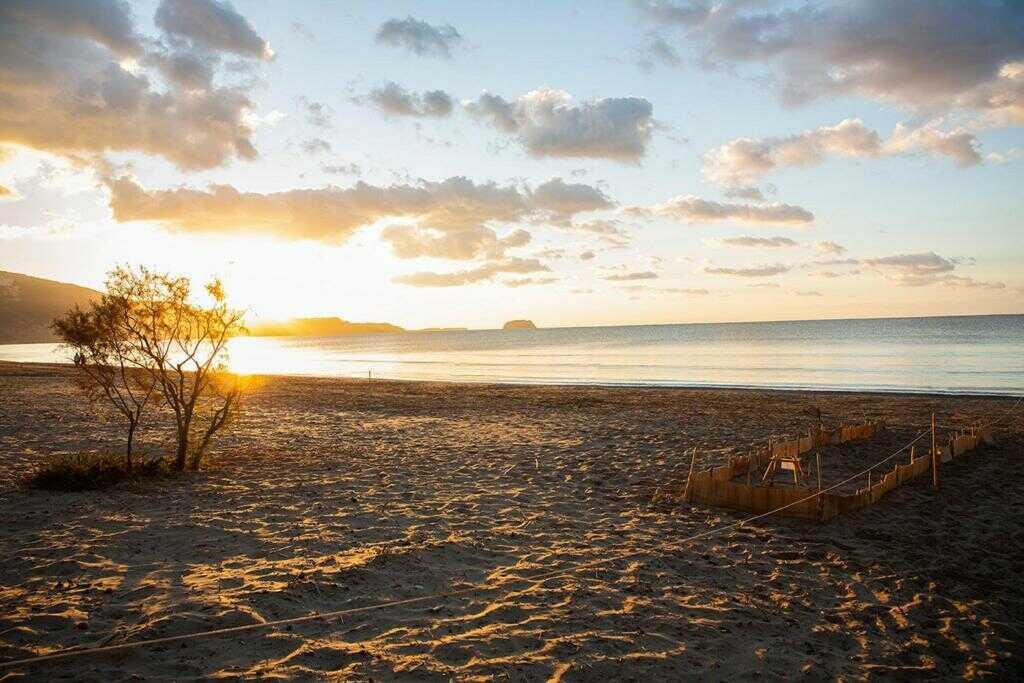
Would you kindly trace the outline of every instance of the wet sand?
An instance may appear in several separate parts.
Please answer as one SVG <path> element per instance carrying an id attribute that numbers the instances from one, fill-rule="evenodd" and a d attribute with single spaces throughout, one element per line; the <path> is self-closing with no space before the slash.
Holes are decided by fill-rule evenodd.
<path id="1" fill-rule="evenodd" d="M 883 418 L 890 424 L 890 440 L 849 450 L 849 457 L 868 464 L 925 428 L 934 409 L 943 425 L 1002 415 L 1011 399 L 723 390 L 495 386 L 331 379 L 267 378 L 230 434 L 216 443 L 204 471 L 165 482 L 78 493 L 27 492 L 17 483 L 45 453 L 119 449 L 121 432 L 85 409 L 59 366 L 0 364 L 0 548 L 0 663 L 68 647 L 112 644 L 286 618 L 456 590 L 468 591 L 458 597 L 355 614 L 331 623 L 310 623 L 73 659 L 25 669 L 0 669 L 0 676 L 100 680 L 230 677 L 438 680 L 605 680 L 794 678 L 1014 678 L 1024 672 L 1024 456 L 1021 409 L 995 429 L 997 445 L 945 466 L 938 494 L 926 478 L 904 486 L 870 509 L 822 525 L 773 518 L 690 544 L 683 539 L 742 517 L 727 511 L 652 500 L 658 487 L 687 470 L 691 447 L 698 447 L 700 466 L 710 466 L 767 438 L 805 433 L 819 407 L 826 425 Z M 153 428 L 142 434 L 142 451 L 167 452 L 166 434 Z M 557 570 L 565 573 L 539 582 L 529 577 Z"/>

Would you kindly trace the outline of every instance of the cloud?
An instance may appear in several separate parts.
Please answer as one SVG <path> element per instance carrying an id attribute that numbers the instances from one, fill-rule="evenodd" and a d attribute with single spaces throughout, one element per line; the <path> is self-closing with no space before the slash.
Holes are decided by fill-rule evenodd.
<path id="1" fill-rule="evenodd" d="M 588 261 L 594 259 L 597 255 L 591 250 L 586 250 L 580 253 L 579 258 L 582 261 Z"/>
<path id="2" fill-rule="evenodd" d="M 728 187 L 724 193 L 726 197 L 734 199 L 744 199 L 748 201 L 759 202 L 768 201 L 761 190 L 756 187 L 750 186 L 741 186 L 739 187 Z"/>
<path id="3" fill-rule="evenodd" d="M 885 148 L 892 153 L 920 150 L 936 155 L 949 156 L 961 167 L 969 167 L 982 162 L 978 141 L 974 134 L 961 130 L 943 132 L 932 126 L 923 126 L 913 130 L 899 123 Z"/>
<path id="4" fill-rule="evenodd" d="M 939 256 L 933 252 L 903 254 L 871 259 L 865 259 L 861 261 L 864 266 L 879 273 L 901 285 L 908 286 L 919 286 L 933 284 L 945 274 L 950 273 L 956 268 L 956 261 Z"/>
<path id="5" fill-rule="evenodd" d="M 245 57 L 260 59 L 271 59 L 274 55 L 268 43 L 258 35 L 248 20 L 238 13 L 227 0 L 162 0 L 154 17 L 155 24 L 173 38 L 189 40 L 194 45 L 217 51 L 229 52 Z"/>
<path id="6" fill-rule="evenodd" d="M 392 282 L 418 287 L 445 287 L 460 286 L 490 280 L 502 273 L 525 274 L 539 272 L 550 272 L 550 268 L 536 259 L 511 258 L 484 264 L 472 269 L 446 273 L 426 272 L 420 272 L 393 277 Z"/>
<path id="7" fill-rule="evenodd" d="M 779 236 L 775 237 L 765 238 L 745 236 L 730 238 L 723 238 L 712 240 L 713 243 L 725 246 L 752 247 L 779 248 L 791 248 L 798 247 L 799 243 L 791 239 Z"/>
<path id="8" fill-rule="evenodd" d="M 977 281 L 970 277 L 951 275 L 946 275 L 940 279 L 941 284 L 948 287 L 957 288 L 979 289 L 1002 290 L 1006 288 L 1005 282 L 997 282 Z"/>
<path id="9" fill-rule="evenodd" d="M 756 205 L 714 202 L 691 195 L 681 195 L 649 208 L 643 207 L 630 207 L 629 211 L 638 215 L 656 215 L 687 223 L 727 221 L 752 224 L 802 225 L 814 221 L 814 215 L 803 207 L 780 203 Z"/>
<path id="10" fill-rule="evenodd" d="M 516 139 L 530 155 L 537 157 L 587 158 L 602 158 L 627 163 L 637 163 L 645 155 L 653 127 L 653 106 L 646 99 L 631 97 L 598 99 L 577 103 L 564 91 L 542 88 L 523 95 L 513 102 L 484 92 L 477 100 L 463 103 L 464 108 L 475 118 Z"/>
<path id="11" fill-rule="evenodd" d="M 550 212 L 555 220 L 565 220 L 578 213 L 593 211 L 612 208 L 614 204 L 601 190 L 593 186 L 579 183 L 566 183 L 558 176 L 534 188 L 532 195 L 532 200 L 536 206 Z"/>
<path id="12" fill-rule="evenodd" d="M 845 247 L 832 241 L 819 241 L 814 245 L 816 250 L 822 253 L 839 255 L 847 251 Z"/>
<path id="13" fill-rule="evenodd" d="M 822 96 L 854 94 L 919 110 L 973 109 L 1007 121 L 1024 121 L 1024 29 L 1024 5 L 1017 1 L 931 0 L 826 0 L 822 2 L 805 0 L 793 3 L 731 2 L 639 2 L 643 14 L 656 23 L 681 27 L 687 44 L 695 46 L 706 65 L 752 64 L 766 67 L 784 102 L 798 105 Z"/>
<path id="14" fill-rule="evenodd" d="M 633 4 L 644 14 L 653 19 L 669 25 L 694 26 L 699 24 L 707 19 L 711 13 L 710 7 L 704 2 L 685 2 L 681 4 L 668 0 L 634 0 Z"/>
<path id="15" fill-rule="evenodd" d="M 311 138 L 303 141 L 300 145 L 300 147 L 305 154 L 312 155 L 331 151 L 331 146 L 329 142 L 322 138 Z"/>
<path id="16" fill-rule="evenodd" d="M 970 277 L 957 275 L 953 273 L 957 266 L 965 262 L 971 263 L 969 259 L 943 257 L 931 252 L 900 254 L 881 258 L 863 259 L 860 263 L 866 268 L 880 274 L 900 286 L 927 286 L 937 284 L 952 288 L 984 289 L 999 290 L 1006 288 L 1005 283 L 999 282 L 978 281 Z"/>
<path id="17" fill-rule="evenodd" d="M 804 297 L 821 297 L 824 295 L 822 293 L 816 290 L 797 290 L 793 292 L 794 295 Z"/>
<path id="18" fill-rule="evenodd" d="M 666 288 L 661 291 L 672 293 L 695 296 L 705 296 L 709 294 L 709 290 L 702 288 Z"/>
<path id="19" fill-rule="evenodd" d="M 421 94 L 407 90 L 397 83 L 388 81 L 385 85 L 371 90 L 368 96 L 369 101 L 382 112 L 397 116 L 420 117 L 446 117 L 452 112 L 454 105 L 452 97 L 442 90 L 427 91 Z"/>
<path id="20" fill-rule="evenodd" d="M 704 154 L 704 174 L 709 180 L 727 186 L 747 186 L 758 181 L 765 173 L 777 167 L 794 166 L 805 166 L 821 163 L 828 155 L 853 157 L 864 156 L 876 156 L 881 153 L 882 143 L 877 133 L 866 128 L 860 120 L 848 119 L 833 127 L 822 127 L 789 137 L 767 139 L 737 138 Z"/>
<path id="21" fill-rule="evenodd" d="M 330 107 L 326 104 L 310 100 L 304 96 L 300 96 L 298 99 L 300 105 L 304 110 L 307 123 L 316 127 L 323 128 L 329 128 L 333 126 L 331 120 L 333 113 Z"/>
<path id="22" fill-rule="evenodd" d="M 137 152 L 165 158 L 183 169 L 204 169 L 222 165 L 233 158 L 252 159 L 257 156 L 252 140 L 251 102 L 244 88 L 216 86 L 213 81 L 224 50 L 242 57 L 264 58 L 264 43 L 227 3 L 164 1 L 157 11 L 165 33 L 160 40 L 138 34 L 128 3 L 111 0 L 78 0 L 74 2 L 7 0 L 0 9 L 0 140 L 58 154 L 92 158 L 107 152 Z M 205 29 L 195 25 L 191 18 L 209 12 L 210 22 Z"/>
<path id="23" fill-rule="evenodd" d="M 612 245 L 621 246 L 629 243 L 630 237 L 623 228 L 621 222 L 615 219 L 594 219 L 590 220 L 577 220 L 569 222 L 556 222 L 555 226 L 574 232 L 581 232 L 596 235 L 602 240 Z"/>
<path id="24" fill-rule="evenodd" d="M 558 282 L 560 278 L 550 277 L 545 278 L 526 278 L 505 280 L 501 283 L 507 287 L 516 288 L 524 286 L 543 285 L 552 284 Z"/>
<path id="25" fill-rule="evenodd" d="M 875 158 L 911 153 L 923 153 L 951 158 L 958 166 L 965 167 L 982 162 L 975 135 L 962 130 L 943 132 L 933 124 L 911 128 L 899 123 L 888 141 L 884 141 L 878 133 L 869 129 L 858 119 L 847 119 L 834 126 L 824 126 L 792 136 L 765 139 L 737 138 L 707 152 L 703 158 L 703 174 L 711 181 L 730 188 L 747 188 L 773 169 L 818 165 L 830 158 Z"/>
<path id="26" fill-rule="evenodd" d="M 7 201 L 17 199 L 18 195 L 11 189 L 5 186 L 0 185 L 0 201 Z"/>
<path id="27" fill-rule="evenodd" d="M 393 47 L 403 48 L 419 56 L 430 56 L 451 59 L 451 49 L 462 41 L 462 37 L 458 30 L 449 24 L 432 25 L 409 15 L 406 19 L 388 19 L 378 29 L 375 36 L 376 43 Z"/>
<path id="28" fill-rule="evenodd" d="M 316 42 L 317 38 L 315 34 L 303 23 L 296 21 L 292 21 L 290 24 L 291 31 L 307 41 Z"/>
<path id="29" fill-rule="evenodd" d="M 783 264 L 772 264 L 743 268 L 705 266 L 702 271 L 708 274 L 724 275 L 742 277 L 767 277 L 779 275 L 790 271 L 793 267 Z"/>
<path id="30" fill-rule="evenodd" d="M 353 163 L 338 165 L 322 165 L 321 170 L 325 173 L 336 175 L 350 175 L 357 176 L 361 175 L 362 171 L 361 167 L 357 164 L 353 162 Z"/>
<path id="31" fill-rule="evenodd" d="M 161 190 L 147 190 L 128 177 L 107 178 L 114 218 L 119 221 L 154 221 L 176 231 L 218 233 L 261 233 L 287 239 L 341 243 L 358 229 L 385 219 L 405 220 L 412 224 L 388 226 L 381 235 L 401 258 L 429 256 L 464 260 L 482 255 L 495 259 L 507 249 L 527 244 L 530 233 L 519 229 L 500 239 L 488 224 L 504 224 L 553 216 L 550 203 L 537 203 L 535 194 L 512 185 L 477 183 L 460 176 L 445 180 L 381 186 L 358 182 L 348 189 L 331 185 L 320 189 L 300 189 L 268 193 L 242 192 L 229 185 L 210 185 L 206 190 L 183 187 Z M 577 211 L 587 210 L 583 204 L 557 206 L 560 217 L 571 216 Z"/>
<path id="32" fill-rule="evenodd" d="M 607 281 L 633 281 L 657 279 L 658 277 L 657 273 L 650 271 L 636 271 L 638 272 L 621 273 L 608 275 L 601 278 Z"/>
<path id="33" fill-rule="evenodd" d="M 500 239 L 493 229 L 478 225 L 446 230 L 403 225 L 386 227 L 381 234 L 382 239 L 390 243 L 395 256 L 404 259 L 423 257 L 430 257 L 457 260 L 467 260 L 479 257 L 494 259 L 503 257 L 508 249 L 525 246 L 531 239 L 530 233 L 518 228 Z"/>
<path id="34" fill-rule="evenodd" d="M 994 152 L 990 153 L 986 156 L 986 160 L 995 164 L 1003 164 L 1024 159 L 1024 148 L 1018 148 L 1014 147 L 1002 152 Z"/>
<path id="35" fill-rule="evenodd" d="M 683 60 L 677 49 L 666 41 L 661 35 L 651 34 L 641 51 L 641 56 L 637 63 L 642 70 L 650 72 L 654 69 L 655 65 L 660 65 L 670 67 L 677 67 L 681 65 Z"/>

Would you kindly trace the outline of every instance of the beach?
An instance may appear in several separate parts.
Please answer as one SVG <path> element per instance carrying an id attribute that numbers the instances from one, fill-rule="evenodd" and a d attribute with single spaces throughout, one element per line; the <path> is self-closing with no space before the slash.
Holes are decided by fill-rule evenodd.
<path id="1" fill-rule="evenodd" d="M 530 386 L 301 377 L 265 377 L 231 431 L 215 443 L 203 471 L 167 481 L 120 486 L 100 492 L 57 493 L 25 490 L 18 483 L 46 453 L 120 449 L 121 428 L 89 412 L 69 382 L 71 369 L 54 365 L 0 363 L 0 466 L 7 474 L 0 502 L 0 663 L 75 647 L 90 647 L 193 633 L 448 593 L 456 595 L 364 611 L 336 618 L 94 654 L 0 672 L 0 676 L 89 680 L 186 679 L 200 677 L 333 678 L 360 680 L 743 680 L 764 677 L 826 679 L 1015 677 L 1024 669 L 1024 467 L 1024 414 L 1010 398 L 726 389 Z M 942 467 L 938 493 L 928 477 L 908 483 L 871 507 L 822 525 L 773 517 L 689 541 L 692 537 L 743 519 L 743 514 L 658 498 L 659 491 L 685 477 L 695 447 L 698 467 L 708 467 L 774 438 L 805 434 L 819 410 L 825 425 L 883 419 L 890 426 L 886 440 L 837 451 L 832 471 L 846 473 L 881 459 L 928 427 L 933 410 L 942 426 L 1003 417 L 993 433 L 996 444 Z M 151 427 L 140 436 L 141 452 L 168 453 L 168 430 Z"/>

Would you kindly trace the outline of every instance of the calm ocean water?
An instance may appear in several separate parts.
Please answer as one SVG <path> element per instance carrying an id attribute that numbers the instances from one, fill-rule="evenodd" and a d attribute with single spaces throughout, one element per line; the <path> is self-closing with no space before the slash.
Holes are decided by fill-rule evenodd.
<path id="1" fill-rule="evenodd" d="M 486 382 L 686 386 L 725 386 L 894 391 L 1024 394 L 1024 315 L 921 318 L 567 328 L 528 330 L 489 330 L 309 338 L 249 338 L 232 340 L 231 364 L 239 372 L 323 376 L 372 376 L 384 378 Z M 54 344 L 0 345 L 0 360 L 55 361 Z"/>

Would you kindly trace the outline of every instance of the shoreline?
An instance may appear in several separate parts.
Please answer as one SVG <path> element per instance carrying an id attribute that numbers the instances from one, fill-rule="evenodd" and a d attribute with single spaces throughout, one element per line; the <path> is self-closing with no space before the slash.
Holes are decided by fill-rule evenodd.
<path id="1" fill-rule="evenodd" d="M 381 382 L 437 384 L 472 387 L 523 387 L 617 389 L 628 390 L 732 391 L 799 393 L 830 395 L 932 397 L 976 399 L 999 399 L 1014 400 L 1024 397 L 1024 386 L 1017 393 L 989 392 L 970 390 L 911 389 L 905 388 L 880 389 L 876 388 L 799 386 L 703 384 L 638 382 L 617 382 L 499 381 L 484 379 L 477 381 L 462 379 L 414 379 L 383 377 L 368 378 L 353 376 L 323 375 L 298 373 L 290 374 L 248 373 L 251 377 L 271 379 L 304 379 L 360 383 L 371 382 Z M 33 366 L 65 371 L 74 367 L 69 363 L 0 360 L 0 366 Z"/>
<path id="2" fill-rule="evenodd" d="M 1007 398 L 663 388 L 515 386 L 266 376 L 231 430 L 215 442 L 203 470 L 163 482 L 119 486 L 99 492 L 57 493 L 0 487 L 0 546 L 11 549 L 0 561 L 0 661 L 13 661 L 68 647 L 147 640 L 463 591 L 450 599 L 390 607 L 329 624 L 305 623 L 154 651 L 129 650 L 20 670 L 27 675 L 112 680 L 276 676 L 286 678 L 488 680 L 508 674 L 517 679 L 789 679 L 802 675 L 817 679 L 1010 676 L 1024 668 L 1024 646 L 1016 624 L 1024 610 L 1024 533 L 1024 424 L 1008 419 L 995 430 L 996 445 L 942 467 L 939 492 L 924 478 L 903 485 L 873 506 L 822 525 L 779 518 L 762 519 L 691 543 L 685 540 L 747 517 L 727 510 L 653 500 L 660 487 L 685 475 L 694 447 L 699 468 L 711 467 L 770 438 L 805 433 L 819 408 L 827 425 L 886 418 L 891 432 L 885 438 L 834 449 L 824 455 L 826 483 L 879 461 L 939 416 L 940 424 L 958 426 L 1006 412 Z M 13 482 L 48 453 L 117 449 L 122 429 L 86 409 L 69 380 L 69 365 L 0 363 L 0 464 Z M 165 454 L 169 443 L 164 425 L 151 424 L 139 434 L 139 454 Z M 551 571 L 558 578 L 530 580 Z"/>

